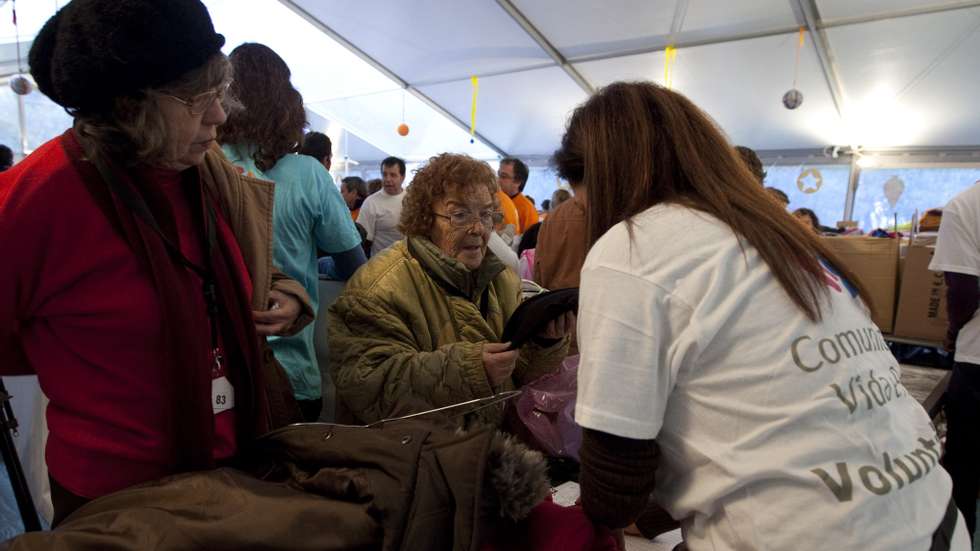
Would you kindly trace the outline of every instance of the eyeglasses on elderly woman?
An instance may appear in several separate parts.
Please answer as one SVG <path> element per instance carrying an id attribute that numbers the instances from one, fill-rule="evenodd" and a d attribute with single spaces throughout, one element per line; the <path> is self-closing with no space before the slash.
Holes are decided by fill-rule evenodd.
<path id="1" fill-rule="evenodd" d="M 218 87 L 196 95 L 189 98 L 183 98 L 169 94 L 160 94 L 163 96 L 185 105 L 192 116 L 198 116 L 204 114 L 213 105 L 215 101 L 224 102 L 225 97 L 231 83 L 225 83 Z"/>
<path id="2" fill-rule="evenodd" d="M 495 212 L 492 210 L 483 210 L 478 212 L 474 212 L 466 210 L 453 210 L 448 215 L 432 211 L 435 216 L 449 220 L 450 225 L 454 227 L 461 228 L 472 226 L 475 222 L 479 221 L 484 228 L 492 229 L 494 225 L 494 216 Z"/>

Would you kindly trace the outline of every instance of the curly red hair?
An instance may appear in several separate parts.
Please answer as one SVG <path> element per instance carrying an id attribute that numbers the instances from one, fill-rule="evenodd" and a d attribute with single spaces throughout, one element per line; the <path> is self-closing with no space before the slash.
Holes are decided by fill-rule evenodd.
<path id="1" fill-rule="evenodd" d="M 434 223 L 433 206 L 438 200 L 455 190 L 472 186 L 485 186 L 494 200 L 494 210 L 500 208 L 496 195 L 498 188 L 494 172 L 487 163 L 462 154 L 444 153 L 429 159 L 425 166 L 417 170 L 404 198 L 399 229 L 405 235 L 428 236 Z"/>

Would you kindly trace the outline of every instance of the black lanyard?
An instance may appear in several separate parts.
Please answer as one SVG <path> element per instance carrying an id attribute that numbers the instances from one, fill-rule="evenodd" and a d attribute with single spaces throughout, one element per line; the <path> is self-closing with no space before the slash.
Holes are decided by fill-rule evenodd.
<path id="1" fill-rule="evenodd" d="M 203 210 L 207 213 L 204 220 L 206 239 L 205 265 L 201 266 L 188 259 L 177 246 L 164 234 L 144 199 L 129 186 L 123 184 L 105 162 L 97 156 L 92 156 L 92 160 L 102 177 L 116 196 L 140 219 L 160 237 L 172 260 L 195 273 L 202 281 L 202 290 L 207 309 L 211 336 L 211 347 L 215 362 L 220 364 L 221 358 L 219 353 L 217 319 L 219 308 L 214 272 L 211 265 L 211 256 L 216 244 L 216 223 L 214 211 L 205 194 L 201 193 Z"/>

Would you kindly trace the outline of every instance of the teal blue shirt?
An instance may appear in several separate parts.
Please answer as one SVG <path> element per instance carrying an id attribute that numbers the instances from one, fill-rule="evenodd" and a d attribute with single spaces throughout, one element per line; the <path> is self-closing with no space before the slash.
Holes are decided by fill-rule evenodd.
<path id="1" fill-rule="evenodd" d="M 230 161 L 252 175 L 275 183 L 273 228 L 274 232 L 273 258 L 275 265 L 285 273 L 302 284 L 312 300 L 314 313 L 318 307 L 318 292 L 317 247 L 328 253 L 339 253 L 360 246 L 361 240 L 352 220 L 350 212 L 330 174 L 320 162 L 309 156 L 293 154 L 285 155 L 270 169 L 263 172 L 257 168 L 251 155 L 253 148 L 245 146 L 225 145 L 223 151 Z M 288 374 L 296 399 L 309 400 L 321 398 L 321 378 L 314 347 L 314 326 L 312 322 L 296 335 L 288 337 L 268 337 L 269 345 Z"/>

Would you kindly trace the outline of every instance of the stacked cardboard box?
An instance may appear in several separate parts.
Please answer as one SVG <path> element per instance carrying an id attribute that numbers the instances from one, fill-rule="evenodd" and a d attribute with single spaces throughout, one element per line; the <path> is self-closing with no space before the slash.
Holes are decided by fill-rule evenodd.
<path id="1" fill-rule="evenodd" d="M 884 333 L 891 333 L 895 316 L 895 304 L 899 264 L 899 240 L 887 238 L 857 237 L 824 237 L 823 241 L 838 257 L 841 261 L 853 274 L 870 295 L 873 320 Z"/>
<path id="2" fill-rule="evenodd" d="M 905 258 L 894 331 L 894 336 L 927 341 L 942 342 L 946 333 L 947 322 L 946 301 L 946 288 L 943 273 L 930 271 L 928 267 L 934 253 L 935 249 L 929 246 L 914 245 L 909 247 Z"/>
<path id="3" fill-rule="evenodd" d="M 942 273 L 929 271 L 928 266 L 934 253 L 934 239 L 930 242 L 919 240 L 902 250 L 900 259 L 899 239 L 859 237 L 825 237 L 823 242 L 835 252 L 843 263 L 854 275 L 870 294 L 873 320 L 884 333 L 904 338 L 936 343 L 941 343 L 945 335 L 947 323 L 945 282 Z"/>

